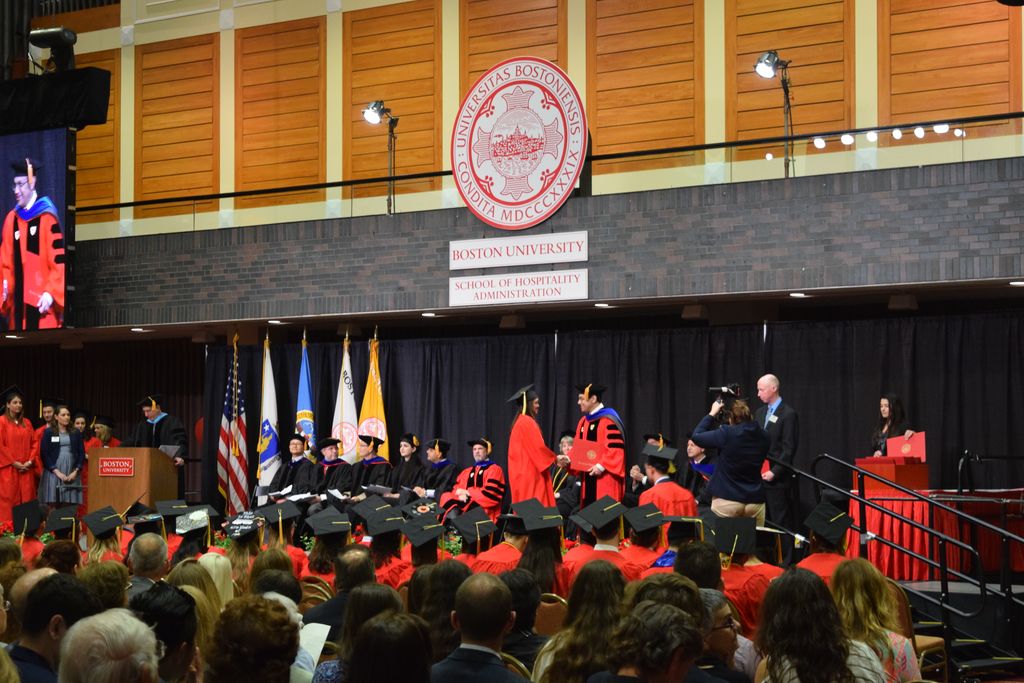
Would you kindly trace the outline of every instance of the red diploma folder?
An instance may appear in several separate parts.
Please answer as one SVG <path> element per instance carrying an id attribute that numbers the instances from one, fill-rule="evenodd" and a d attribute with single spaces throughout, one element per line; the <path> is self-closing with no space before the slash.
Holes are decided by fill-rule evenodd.
<path id="1" fill-rule="evenodd" d="M 925 432 L 921 431 L 913 434 L 908 441 L 903 435 L 886 439 L 886 455 L 890 457 L 894 457 L 914 458 L 922 462 L 926 462 Z"/>
<path id="2" fill-rule="evenodd" d="M 571 470 L 586 472 L 590 470 L 594 465 L 600 463 L 603 459 L 605 448 L 597 442 L 580 439 L 575 439 L 573 446 L 568 455 L 571 461 L 570 466 Z"/>

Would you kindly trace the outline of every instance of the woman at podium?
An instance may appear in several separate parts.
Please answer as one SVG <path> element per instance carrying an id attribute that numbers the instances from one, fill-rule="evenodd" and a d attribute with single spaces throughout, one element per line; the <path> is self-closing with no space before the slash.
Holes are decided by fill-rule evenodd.
<path id="1" fill-rule="evenodd" d="M 915 433 L 909 426 L 901 400 L 895 394 L 886 394 L 880 400 L 880 413 L 877 425 L 872 437 L 872 443 L 873 457 L 879 457 L 886 456 L 886 445 L 887 439 L 901 435 L 909 438 Z"/>

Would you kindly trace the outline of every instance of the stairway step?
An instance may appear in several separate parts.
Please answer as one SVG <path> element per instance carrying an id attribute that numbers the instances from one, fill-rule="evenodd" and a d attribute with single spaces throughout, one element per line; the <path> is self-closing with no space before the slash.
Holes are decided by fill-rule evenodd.
<path id="1" fill-rule="evenodd" d="M 989 658 L 976 659 L 956 662 L 956 667 L 959 672 L 976 672 L 993 669 L 1018 668 L 1024 663 L 1024 658 L 1018 657 L 993 657 Z"/>

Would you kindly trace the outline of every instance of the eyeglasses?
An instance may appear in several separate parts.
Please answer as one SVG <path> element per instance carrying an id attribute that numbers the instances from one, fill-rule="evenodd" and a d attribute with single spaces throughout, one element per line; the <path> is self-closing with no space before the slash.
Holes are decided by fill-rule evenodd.
<path id="1" fill-rule="evenodd" d="M 730 616 L 727 622 L 719 626 L 716 626 L 711 629 L 712 632 L 719 630 L 728 629 L 739 630 L 740 624 L 734 617 Z"/>
<path id="2" fill-rule="evenodd" d="M 29 184 L 28 181 L 14 181 L 12 189 L 15 190 L 19 190 L 28 187 Z"/>

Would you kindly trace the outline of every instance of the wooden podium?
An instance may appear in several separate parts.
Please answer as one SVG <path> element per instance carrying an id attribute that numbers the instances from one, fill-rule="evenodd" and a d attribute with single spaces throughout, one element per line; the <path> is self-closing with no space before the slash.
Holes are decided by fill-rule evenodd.
<path id="1" fill-rule="evenodd" d="M 90 450 L 89 455 L 88 499 L 90 511 L 109 505 L 121 514 L 137 499 L 152 508 L 157 500 L 172 500 L 177 498 L 177 474 L 171 458 L 159 449 L 151 448 L 105 448 Z"/>
<path id="2" fill-rule="evenodd" d="M 855 465 L 876 475 L 889 480 L 906 488 L 916 490 L 929 489 L 929 471 L 927 463 L 923 462 L 916 458 L 896 457 L 867 457 L 855 459 Z M 903 496 L 901 492 L 881 482 L 865 477 L 865 495 L 869 497 L 888 496 Z M 852 490 L 857 491 L 857 474 L 853 473 Z"/>

